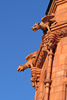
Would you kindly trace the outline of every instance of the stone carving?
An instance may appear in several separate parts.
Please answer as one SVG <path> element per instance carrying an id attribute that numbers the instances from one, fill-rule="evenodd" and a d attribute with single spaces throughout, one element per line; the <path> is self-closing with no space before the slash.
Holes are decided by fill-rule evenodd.
<path id="1" fill-rule="evenodd" d="M 42 18 L 42 22 L 40 23 L 34 23 L 36 24 L 32 27 L 32 31 L 33 30 L 35 31 L 39 29 L 43 30 L 43 33 L 41 45 L 37 54 L 37 51 L 33 53 L 32 53 L 26 57 L 26 59 L 28 62 L 23 65 L 20 65 L 17 70 L 18 71 L 20 72 L 26 70 L 24 69 L 30 68 L 31 72 L 31 76 L 32 76 L 31 80 L 32 84 L 32 87 L 35 87 L 36 92 L 39 87 L 40 82 L 39 84 L 41 78 L 40 77 L 42 73 L 43 65 L 48 55 L 50 61 L 49 61 L 50 63 L 51 61 L 50 66 L 51 69 L 51 65 L 53 59 L 52 57 L 55 55 L 53 55 L 54 51 L 52 50 L 55 50 L 58 42 L 59 42 L 62 37 L 67 36 L 67 30 L 66 28 L 62 29 L 59 29 L 54 31 L 51 29 L 50 29 L 52 25 L 56 24 L 57 25 L 56 23 L 58 22 L 55 20 L 55 18 L 54 14 L 50 14 L 52 15 L 49 15 L 45 17 Z M 49 80 L 45 80 L 45 85 L 48 83 L 50 83 L 51 85 L 50 74 L 48 78 L 47 79 Z M 48 70 L 51 71 L 51 70 L 52 69 Z M 53 52 L 50 52 L 51 51 Z M 49 88 L 48 89 L 49 91 Z"/>
<path id="2" fill-rule="evenodd" d="M 39 29 L 43 30 L 44 31 L 48 30 L 49 32 L 50 30 L 50 25 L 55 22 L 56 22 L 55 17 L 55 15 L 53 14 L 49 15 L 48 15 L 44 17 L 41 19 L 43 21 L 40 23 L 35 23 L 35 25 L 32 25 L 34 26 L 30 28 L 34 31 L 35 31 Z"/>
<path id="3" fill-rule="evenodd" d="M 17 70 L 18 71 L 20 72 L 26 70 L 24 69 L 30 68 L 31 72 L 31 76 L 32 76 L 31 80 L 32 84 L 32 87 L 35 87 L 37 90 L 38 85 L 37 84 L 39 81 L 41 70 L 42 69 L 38 69 L 38 68 L 34 66 L 35 59 L 37 55 L 37 51 L 33 53 L 32 53 L 26 57 L 26 59 L 28 62 L 23 65 L 20 65 Z"/>
<path id="4" fill-rule="evenodd" d="M 45 61 L 46 57 L 50 50 L 51 49 L 55 48 L 57 44 L 60 40 L 62 38 L 64 38 L 62 37 L 67 35 L 67 33 L 66 35 L 67 29 L 61 29 L 57 30 L 53 32 L 49 31 L 51 32 L 47 32 L 46 36 L 44 33 L 43 36 L 41 46 L 41 47 L 38 57 L 37 57 L 35 62 L 35 66 L 39 68 L 42 68 L 43 62 Z"/>
<path id="5" fill-rule="evenodd" d="M 39 78 L 40 80 L 41 69 L 36 67 L 29 68 L 31 69 L 31 74 L 32 78 L 30 79 L 32 83 L 32 87 L 35 87 L 36 90 L 38 88 Z"/>
<path id="6" fill-rule="evenodd" d="M 56 91 L 52 91 L 54 90 L 56 86 L 55 82 L 58 80 L 55 81 L 56 78 L 57 80 L 57 77 L 55 77 L 55 80 L 54 77 L 56 73 L 56 72 L 60 72 L 58 70 L 59 67 L 61 67 L 63 66 L 59 66 L 60 65 L 64 63 L 64 66 L 63 67 L 65 67 L 65 68 L 62 69 L 64 70 L 64 74 L 63 76 L 66 77 L 67 75 L 65 76 L 66 72 L 65 71 L 66 65 L 67 60 L 67 56 L 64 54 L 65 55 L 61 56 L 60 57 L 61 52 L 60 54 L 59 52 L 57 56 L 54 54 L 62 49 L 62 47 L 64 48 L 63 49 L 62 54 L 66 49 L 66 45 L 65 43 L 65 46 L 63 47 L 64 43 L 65 42 L 66 43 L 66 39 L 65 40 L 65 41 L 63 41 L 63 38 L 62 41 L 61 38 L 62 38 L 67 36 L 67 16 L 65 19 L 66 7 L 66 3 L 65 5 L 65 9 L 62 5 L 61 7 L 60 4 L 64 5 L 63 4 L 61 1 L 66 2 L 66 0 L 51 0 L 49 1 L 53 1 L 52 5 L 48 14 L 50 14 L 46 16 L 41 19 L 43 21 L 40 23 L 35 23 L 35 25 L 32 25 L 34 26 L 30 28 L 34 31 L 38 31 L 36 30 L 41 29 L 43 32 L 42 41 L 40 47 L 37 54 L 37 52 L 35 52 L 26 57 L 26 59 L 28 62 L 23 65 L 20 65 L 17 70 L 20 72 L 26 70 L 24 69 L 30 68 L 31 72 L 31 75 L 32 79 L 31 77 L 32 86 L 35 87 L 36 92 L 35 93 L 35 100 L 47 100 L 51 99 L 53 100 L 56 96 L 57 96 L 57 97 L 58 99 L 59 95 L 58 96 L 56 95 L 53 99 L 53 95 L 52 94 Z M 62 63 L 61 64 L 60 61 L 62 62 L 63 58 L 63 56 L 64 56 L 65 61 Z M 61 41 L 61 43 L 59 45 L 58 44 L 59 41 L 60 43 L 60 39 Z M 57 44 L 58 46 L 60 46 L 58 50 L 57 48 Z M 53 12 L 55 13 L 55 15 L 50 13 Z M 59 62 L 58 61 L 57 57 L 58 58 L 59 58 Z M 54 60 L 54 59 L 56 59 L 55 63 Z M 57 9 L 58 4 L 59 6 Z M 62 8 L 62 9 L 59 8 L 63 7 Z M 54 75 L 54 76 L 52 75 L 53 73 Z M 61 83 L 60 81 L 59 85 Z M 57 63 L 56 65 L 54 64 Z M 56 9 L 56 13 L 55 11 Z M 54 70 L 53 68 L 54 66 Z M 55 69 L 56 66 L 56 70 Z M 65 91 L 64 89 L 63 91 Z M 63 15 L 65 16 L 62 16 Z M 67 79 L 66 80 L 67 82 Z M 58 65 L 58 67 L 57 66 Z"/>
<path id="7" fill-rule="evenodd" d="M 17 70 L 18 71 L 20 72 L 26 70 L 24 69 L 30 68 L 34 66 L 35 59 L 37 54 L 37 50 L 36 52 L 32 53 L 26 57 L 26 59 L 28 62 L 23 65 L 20 65 Z"/>

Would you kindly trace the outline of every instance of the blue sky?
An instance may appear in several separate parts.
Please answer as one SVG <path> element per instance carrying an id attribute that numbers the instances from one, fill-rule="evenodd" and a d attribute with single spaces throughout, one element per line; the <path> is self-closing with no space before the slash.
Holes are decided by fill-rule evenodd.
<path id="1" fill-rule="evenodd" d="M 41 38 L 43 33 L 41 30 L 39 30 L 35 32 L 32 31 L 31 28 L 35 22 L 41 22 L 41 18 L 45 16 L 45 12 L 47 8 L 49 1 L 50 0 L 0 0 L 0 100 L 34 100 L 35 90 L 36 89 L 32 88 L 32 82 L 30 82 L 30 77 L 31 79 L 30 73 L 31 75 L 30 69 L 25 70 L 25 71 L 20 73 L 16 70 L 20 64 L 22 64 L 26 63 L 25 57 L 29 54 L 36 51 L 36 50 L 38 51 L 41 42 Z"/>

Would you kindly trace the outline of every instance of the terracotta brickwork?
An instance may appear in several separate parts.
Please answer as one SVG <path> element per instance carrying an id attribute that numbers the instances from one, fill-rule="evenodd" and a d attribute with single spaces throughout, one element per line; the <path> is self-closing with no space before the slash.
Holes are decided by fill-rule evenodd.
<path id="1" fill-rule="evenodd" d="M 47 16 L 46 16 L 41 19 L 43 21 L 40 23 L 36 23 L 30 28 L 34 31 L 38 31 L 36 30 L 41 29 L 43 32 L 42 41 L 39 50 L 33 53 L 32 53 L 26 57 L 27 63 L 23 64 L 25 65 L 20 65 L 17 70 L 20 72 L 25 70 L 26 68 L 30 68 L 31 72 L 31 77 L 32 87 L 36 88 L 35 89 L 35 99 L 33 100 L 67 100 L 67 0 L 53 0 L 52 4 Z"/>

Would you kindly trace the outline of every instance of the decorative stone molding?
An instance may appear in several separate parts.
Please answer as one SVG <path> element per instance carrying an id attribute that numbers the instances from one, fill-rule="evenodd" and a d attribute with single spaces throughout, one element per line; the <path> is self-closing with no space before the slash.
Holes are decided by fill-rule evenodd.
<path id="1" fill-rule="evenodd" d="M 38 86 L 39 80 L 41 72 L 41 69 L 40 69 L 36 67 L 32 67 L 31 69 L 31 73 L 32 79 L 31 77 L 32 87 L 35 87 L 37 90 Z"/>
<path id="2" fill-rule="evenodd" d="M 51 13 L 55 13 L 57 6 L 63 4 L 67 2 L 67 0 L 53 0 L 50 10 L 48 14 L 49 16 Z"/>
<path id="3" fill-rule="evenodd" d="M 50 79 L 45 79 L 44 84 L 48 83 L 51 84 L 52 80 Z"/>

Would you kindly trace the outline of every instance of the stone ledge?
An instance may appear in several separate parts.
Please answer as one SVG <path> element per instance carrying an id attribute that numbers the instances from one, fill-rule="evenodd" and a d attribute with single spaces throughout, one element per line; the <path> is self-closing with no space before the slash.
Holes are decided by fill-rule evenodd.
<path id="1" fill-rule="evenodd" d="M 60 28 L 60 29 L 66 27 L 67 27 L 67 20 L 60 22 L 57 23 L 57 24 L 50 27 L 52 32 L 53 31 L 54 31 Z"/>

